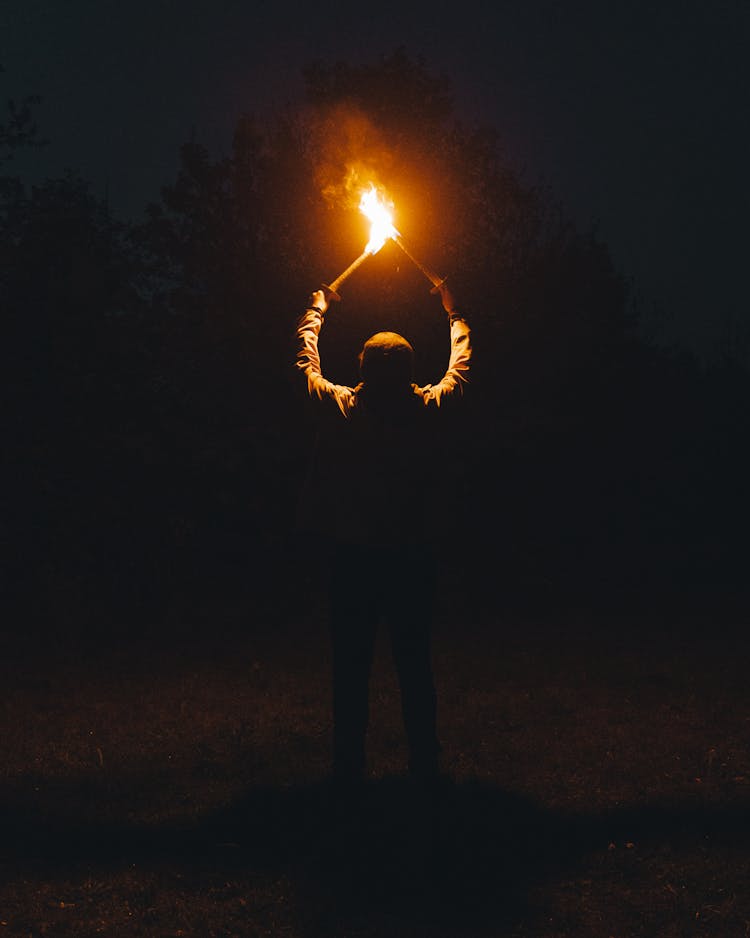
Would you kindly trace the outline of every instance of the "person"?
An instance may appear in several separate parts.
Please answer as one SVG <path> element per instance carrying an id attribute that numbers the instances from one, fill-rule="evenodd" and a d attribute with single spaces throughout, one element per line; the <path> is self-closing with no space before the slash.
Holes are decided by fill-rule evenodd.
<path id="1" fill-rule="evenodd" d="M 352 387 L 335 384 L 323 377 L 317 341 L 329 306 L 329 292 L 314 290 L 297 327 L 296 372 L 318 418 L 318 435 L 308 487 L 303 501 L 317 536 L 326 535 L 330 572 L 329 612 L 333 659 L 333 780 L 345 786 L 356 786 L 364 779 L 366 764 L 365 741 L 369 717 L 369 683 L 377 625 L 382 617 L 387 620 L 400 690 L 402 715 L 408 744 L 410 776 L 423 783 L 439 777 L 440 746 L 436 728 L 436 699 L 431 660 L 431 621 L 436 572 L 436 545 L 429 536 L 427 491 L 429 480 L 441 477 L 436 448 L 446 417 L 462 397 L 467 383 L 471 356 L 470 328 L 445 282 L 438 289 L 450 325 L 450 353 L 447 371 L 437 384 L 420 387 L 413 382 L 414 352 L 408 340 L 393 332 L 379 332 L 366 341 L 359 356 L 360 383 Z"/>

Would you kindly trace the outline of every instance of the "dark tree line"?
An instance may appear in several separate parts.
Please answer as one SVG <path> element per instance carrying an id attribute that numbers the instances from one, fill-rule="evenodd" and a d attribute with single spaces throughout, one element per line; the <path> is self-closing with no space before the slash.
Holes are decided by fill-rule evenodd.
<path id="1" fill-rule="evenodd" d="M 339 273 L 362 249 L 366 232 L 344 180 L 373 178 L 387 187 L 399 209 L 397 222 L 416 254 L 449 275 L 472 317 L 477 364 L 462 426 L 444 468 L 446 501 L 463 509 L 460 527 L 445 529 L 475 581 L 532 589 L 564 585 L 578 591 L 741 581 L 740 546 L 744 537 L 748 375 L 739 361 L 710 369 L 641 341 L 631 291 L 596 235 L 575 229 L 546 190 L 524 183 L 503 158 L 501 131 L 462 125 L 453 108 L 448 84 L 401 52 L 370 66 L 317 65 L 306 70 L 306 100 L 295 110 L 263 119 L 241 118 L 228 154 L 217 158 L 195 141 L 183 145 L 178 177 L 136 223 L 120 221 L 75 174 L 30 187 L 13 173 L 12 152 L 40 142 L 32 121 L 33 100 L 11 108 L 0 130 L 0 287 L 8 340 L 5 371 L 11 402 L 4 536 L 9 591 L 19 598 L 33 587 L 37 605 L 57 612 L 105 602 L 121 609 L 266 581 L 294 542 L 294 512 L 313 432 L 290 378 L 293 322 L 310 290 Z M 331 378 L 355 383 L 355 356 L 364 338 L 382 327 L 404 332 L 417 348 L 417 381 L 435 380 L 445 365 L 447 329 L 427 283 L 394 244 L 388 244 L 345 285 L 344 300 L 328 317 L 322 348 Z"/>

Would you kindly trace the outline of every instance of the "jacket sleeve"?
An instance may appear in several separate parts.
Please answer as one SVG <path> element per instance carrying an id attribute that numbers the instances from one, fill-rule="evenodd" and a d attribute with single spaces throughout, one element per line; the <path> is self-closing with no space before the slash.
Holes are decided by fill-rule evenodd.
<path id="1" fill-rule="evenodd" d="M 318 338 L 323 322 L 323 314 L 315 306 L 305 310 L 297 325 L 297 347 L 295 369 L 299 380 L 304 384 L 308 396 L 314 402 L 334 404 L 344 416 L 348 415 L 354 403 L 355 396 L 352 388 L 334 384 L 326 379 L 321 372 Z"/>
<path id="2" fill-rule="evenodd" d="M 441 407 L 445 404 L 446 400 L 460 398 L 468 381 L 472 353 L 470 327 L 464 318 L 460 316 L 451 317 L 450 328 L 451 347 L 448 368 L 445 374 L 439 383 L 435 385 L 429 385 L 423 388 L 425 404 Z"/>

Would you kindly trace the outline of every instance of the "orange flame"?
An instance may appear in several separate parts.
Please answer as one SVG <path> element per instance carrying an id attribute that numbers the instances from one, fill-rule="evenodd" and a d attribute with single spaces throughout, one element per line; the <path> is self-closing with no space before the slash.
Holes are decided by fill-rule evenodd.
<path id="1" fill-rule="evenodd" d="M 362 212 L 371 222 L 370 239 L 365 249 L 366 254 L 376 254 L 389 238 L 397 234 L 396 230 L 393 225 L 393 204 L 378 192 L 372 183 L 369 190 L 363 193 L 359 207 Z"/>

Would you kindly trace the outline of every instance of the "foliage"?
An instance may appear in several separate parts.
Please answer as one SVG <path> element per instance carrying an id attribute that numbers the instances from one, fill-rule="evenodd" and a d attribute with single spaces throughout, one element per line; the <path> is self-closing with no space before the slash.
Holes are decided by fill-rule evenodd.
<path id="1" fill-rule="evenodd" d="M 386 188 L 397 208 L 396 223 L 415 254 L 449 277 L 472 322 L 476 359 L 456 455 L 461 469 L 450 476 L 457 516 L 469 518 L 463 552 L 516 564 L 519 576 L 586 580 L 593 576 L 637 576 L 627 568 L 648 542 L 659 544 L 645 562 L 655 569 L 663 542 L 678 541 L 683 576 L 711 554 L 716 572 L 724 561 L 708 516 L 686 542 L 684 525 L 696 486 L 720 471 L 704 451 L 684 457 L 693 438 L 716 439 L 717 413 L 745 394 L 746 375 L 733 382 L 700 374 L 694 362 L 677 362 L 640 342 L 629 288 L 596 233 L 576 230 L 547 190 L 526 182 L 504 158 L 502 129 L 465 125 L 454 110 L 448 81 L 400 51 L 370 65 L 314 64 L 305 70 L 306 100 L 278 114 L 239 119 L 229 153 L 215 158 L 195 139 L 182 146 L 180 172 L 138 224 L 123 225 L 75 174 L 32 187 L 10 174 L 0 177 L 0 287 L 14 338 L 7 374 L 19 406 L 12 431 L 21 491 L 15 521 L 30 549 L 41 551 L 53 580 L 69 560 L 120 598 L 167 597 L 199 582 L 211 590 L 287 549 L 313 434 L 291 380 L 293 322 L 311 289 L 334 278 L 361 251 L 367 235 L 357 207 L 359 187 L 372 181 Z M 447 331 L 444 316 L 421 275 L 392 242 L 345 283 L 343 302 L 328 315 L 322 342 L 325 371 L 337 382 L 356 383 L 356 354 L 367 335 L 386 327 L 407 334 L 417 350 L 417 381 L 434 382 L 445 366 Z M 38 142 L 29 103 L 11 109 L 0 134 L 5 153 Z M 37 517 L 53 504 L 57 522 L 39 545 L 35 525 L 23 525 L 31 504 Z M 738 479 L 747 456 L 735 449 L 728 458 Z M 686 400 L 694 400 L 697 426 L 686 419 Z"/>
<path id="2" fill-rule="evenodd" d="M 33 109 L 40 101 L 38 96 L 31 95 L 26 97 L 19 103 L 11 99 L 7 101 L 7 114 L 4 122 L 0 122 L 0 166 L 10 161 L 17 150 L 24 147 L 45 145 L 46 141 L 39 136 L 37 126 L 33 118 Z M 0 65 L 0 75 L 4 72 L 4 68 Z"/>

